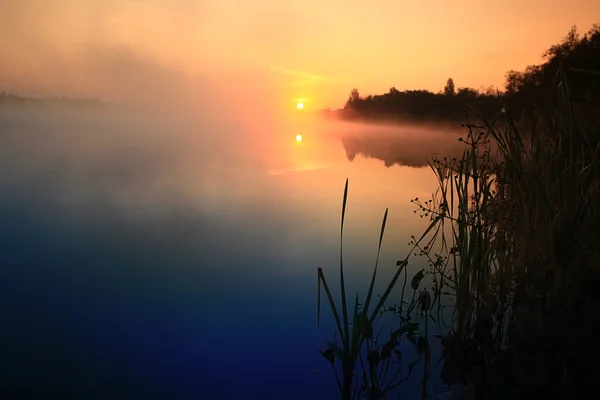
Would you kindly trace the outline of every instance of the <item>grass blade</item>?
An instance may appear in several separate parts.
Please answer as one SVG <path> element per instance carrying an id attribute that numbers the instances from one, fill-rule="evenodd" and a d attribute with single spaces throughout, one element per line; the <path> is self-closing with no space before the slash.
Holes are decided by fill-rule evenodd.
<path id="1" fill-rule="evenodd" d="M 348 177 L 346 180 L 342 208 L 341 220 L 340 235 L 340 273 L 341 295 L 342 311 L 343 325 L 343 331 L 340 330 L 340 335 L 342 335 L 342 342 L 344 343 L 344 347 L 347 348 L 347 341 L 349 337 L 348 314 L 346 296 L 345 283 L 343 265 L 343 232 L 346 208 L 347 203 L 348 187 Z"/>
<path id="2" fill-rule="evenodd" d="M 401 273 L 408 263 L 408 258 L 401 263 L 400 267 L 396 272 L 394 276 L 388 285 L 384 293 L 381 297 L 375 308 L 371 314 L 370 321 L 373 322 L 382 308 L 385 302 L 389 296 L 395 284 Z M 446 213 L 442 211 L 443 212 L 434 219 L 416 243 L 414 247 L 421 242 L 443 217 Z"/>
<path id="3" fill-rule="evenodd" d="M 328 299 L 329 304 L 337 326 L 337 328 L 341 335 L 343 334 L 340 318 L 333 297 L 325 279 L 322 268 L 318 267 L 318 326 L 320 323 L 320 319 L 321 297 L 321 285 L 322 285 Z"/>
<path id="4" fill-rule="evenodd" d="M 379 240 L 376 261 L 367 295 L 363 309 L 361 313 L 361 317 L 360 319 L 361 323 L 366 322 L 366 319 L 372 296 L 374 290 L 374 286 L 377 272 L 382 242 L 386 226 L 388 214 L 388 209 L 386 209 L 384 215 L 381 227 Z"/>

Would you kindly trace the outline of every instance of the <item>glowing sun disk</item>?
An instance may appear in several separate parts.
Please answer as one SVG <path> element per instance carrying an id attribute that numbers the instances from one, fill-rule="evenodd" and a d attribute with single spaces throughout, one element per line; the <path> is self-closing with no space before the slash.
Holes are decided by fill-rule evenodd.
<path id="1" fill-rule="evenodd" d="M 301 134 L 297 134 L 299 135 L 296 135 L 296 140 L 298 143 L 302 142 L 303 138 Z"/>

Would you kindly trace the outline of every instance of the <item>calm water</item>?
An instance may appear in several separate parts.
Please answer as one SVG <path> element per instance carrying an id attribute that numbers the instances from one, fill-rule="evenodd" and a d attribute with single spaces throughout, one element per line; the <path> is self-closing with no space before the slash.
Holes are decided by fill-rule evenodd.
<path id="1" fill-rule="evenodd" d="M 345 178 L 350 178 L 345 251 L 350 293 L 365 288 L 373 266 L 381 220 L 386 206 L 391 210 L 381 260 L 381 282 L 393 273 L 396 260 L 405 257 L 409 236 L 423 231 L 424 221 L 414 214 L 410 198 L 429 196 L 436 184 L 429 168 L 393 166 L 387 169 L 382 161 L 357 156 L 351 163 L 340 141 L 323 134 L 330 126 L 305 131 L 303 144 L 294 143 L 297 128 L 287 128 L 273 134 L 244 132 L 244 127 L 222 125 L 202 126 L 172 122 L 151 123 L 119 117 L 52 115 L 18 116 L 3 114 L 0 119 L 0 218 L 1 390 L 24 395 L 57 394 L 64 398 L 115 398 L 216 399 L 267 398 L 294 399 L 335 398 L 337 391 L 330 368 L 318 352 L 334 329 L 327 309 L 320 330 L 316 322 L 316 268 L 322 265 L 333 286 L 337 287 L 340 209 Z M 420 262 L 410 266 L 416 272 Z"/>

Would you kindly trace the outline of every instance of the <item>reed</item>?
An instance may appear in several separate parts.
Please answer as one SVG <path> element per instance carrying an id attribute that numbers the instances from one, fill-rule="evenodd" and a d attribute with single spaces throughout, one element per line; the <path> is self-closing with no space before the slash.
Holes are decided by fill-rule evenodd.
<path id="1" fill-rule="evenodd" d="M 431 372 L 428 320 L 437 324 L 443 349 L 441 378 L 448 383 L 460 382 L 470 387 L 475 398 L 501 398 L 533 393 L 562 398 L 584 394 L 593 378 L 585 370 L 598 372 L 597 360 L 600 352 L 595 340 L 600 328 L 600 105 L 572 97 L 565 69 L 561 65 L 554 79 L 555 94 L 547 102 L 537 107 L 533 116 L 526 119 L 506 103 L 493 119 L 478 118 L 479 123 L 466 123 L 465 151 L 459 158 L 430 158 L 429 165 L 437 180 L 437 190 L 429 200 L 414 199 L 415 211 L 429 219 L 429 225 L 420 237 L 412 237 L 409 255 L 397 264 L 398 269 L 383 294 L 371 309 L 379 256 L 387 219 L 387 209 L 383 218 L 375 266 L 364 303 L 355 298 L 353 309 L 349 310 L 343 268 L 343 230 L 348 191 L 347 180 L 342 206 L 340 260 L 341 307 L 335 303 L 322 269 L 318 268 L 320 320 L 320 291 L 323 286 L 337 329 L 336 338 L 322 354 L 331 362 L 344 400 L 354 398 L 383 398 L 404 380 L 390 373 L 389 362 L 402 334 L 415 343 L 422 357 L 408 365 L 411 372 L 417 361 L 423 360 L 422 398 L 427 398 L 427 381 Z M 374 331 L 385 311 L 392 311 L 400 316 L 400 326 L 391 331 L 385 345 L 379 346 Z M 408 262 L 412 253 L 426 258 L 429 266 L 410 279 L 411 299 L 405 302 Z M 389 307 L 384 305 L 402 275 L 403 281 L 399 304 Z M 415 308 L 421 311 L 421 319 L 411 320 L 410 315 Z M 578 69 L 570 73 L 595 75 L 599 72 Z M 426 287 L 419 290 L 426 276 L 430 282 L 431 296 Z"/>
<path id="2" fill-rule="evenodd" d="M 592 359 L 583 352 L 583 343 L 590 343 L 598 332 L 598 301 L 600 224 L 600 167 L 598 155 L 600 147 L 600 131 L 597 118 L 585 119 L 593 113 L 571 97 L 565 71 L 561 68 L 556 76 L 555 105 L 538 110 L 534 119 L 516 121 L 507 105 L 491 122 L 482 118 L 479 125 L 467 124 L 468 133 L 464 141 L 466 148 L 460 159 L 431 159 L 430 165 L 438 180 L 438 189 L 430 201 L 414 201 L 423 216 L 430 216 L 436 225 L 428 239 L 428 246 L 419 249 L 431 262 L 427 273 L 433 276 L 434 301 L 439 307 L 448 306 L 452 309 L 452 322 L 440 338 L 443 342 L 445 363 L 442 376 L 448 383 L 461 380 L 475 386 L 478 399 L 509 384 L 523 390 L 544 388 L 548 393 L 568 395 L 579 382 L 576 365 L 591 365 Z"/>
<path id="3" fill-rule="evenodd" d="M 365 299 L 361 302 L 357 294 L 351 309 L 345 286 L 343 251 L 343 236 L 348 194 L 348 180 L 346 180 L 344 191 L 341 216 L 339 277 L 341 298 L 336 302 L 326 279 L 322 268 L 318 268 L 318 306 L 317 317 L 319 323 L 321 316 L 321 289 L 325 293 L 336 327 L 335 340 L 327 342 L 327 348 L 320 352 L 331 365 L 343 400 L 359 398 L 364 399 L 385 399 L 389 393 L 396 389 L 408 379 L 420 358 L 410 362 L 402 369 L 402 351 L 399 347 L 400 337 L 405 336 L 417 346 L 421 355 L 427 356 L 427 346 L 426 337 L 418 334 L 419 323 L 404 316 L 420 305 L 414 298 L 424 274 L 423 270 L 410 279 L 413 299 L 405 308 L 405 302 L 400 302 L 391 307 L 384 305 L 398 281 L 403 275 L 402 299 L 404 294 L 408 278 L 407 267 L 411 251 L 403 260 L 397 262 L 395 274 L 378 300 L 373 299 L 380 253 L 387 221 L 388 209 L 384 214 L 380 233 L 376 260 L 372 276 Z M 399 322 L 387 334 L 383 334 L 383 315 L 387 312 L 401 315 L 394 321 Z M 420 242 L 416 240 L 413 246 L 413 252 Z M 428 229 L 421 237 L 427 237 Z M 430 229 L 434 227 L 432 222 Z"/>

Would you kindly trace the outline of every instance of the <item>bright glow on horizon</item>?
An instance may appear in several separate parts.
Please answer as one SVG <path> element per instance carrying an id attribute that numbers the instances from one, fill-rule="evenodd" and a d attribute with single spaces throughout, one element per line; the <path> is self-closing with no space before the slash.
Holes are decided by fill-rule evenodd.
<path id="1" fill-rule="evenodd" d="M 304 104 L 301 102 L 300 101 L 297 105 L 298 110 L 299 109 L 303 109 L 304 108 Z"/>
<path id="2" fill-rule="evenodd" d="M 301 141 L 302 143 L 303 137 L 301 134 L 299 134 L 297 135 L 296 136 L 296 142 L 300 143 Z"/>
<path id="3" fill-rule="evenodd" d="M 362 96 L 386 93 L 392 86 L 400 90 L 420 90 L 441 91 L 450 76 L 458 87 L 504 86 L 506 71 L 522 71 L 526 66 L 543 62 L 541 54 L 564 37 L 572 25 L 577 25 L 580 33 L 587 32 L 598 19 L 600 3 L 596 0 L 549 1 L 542 8 L 539 3 L 510 0 L 495 4 L 478 0 L 414 2 L 347 2 L 341 15 L 338 2 L 324 2 L 320 0 L 251 2 L 240 0 L 133 1 L 119 0 L 3 0 L 0 15 L 0 46 L 3 56 L 0 74 L 2 89 L 26 95 L 92 97 L 108 101 L 157 101 L 159 106 L 174 102 L 154 93 L 166 92 L 181 104 L 181 89 L 189 89 L 195 105 L 199 98 L 230 116 L 232 108 L 251 120 L 276 104 L 287 112 L 308 102 L 310 110 L 343 107 L 351 90 L 356 87 Z M 432 28 L 423 30 L 424 23 Z"/>

